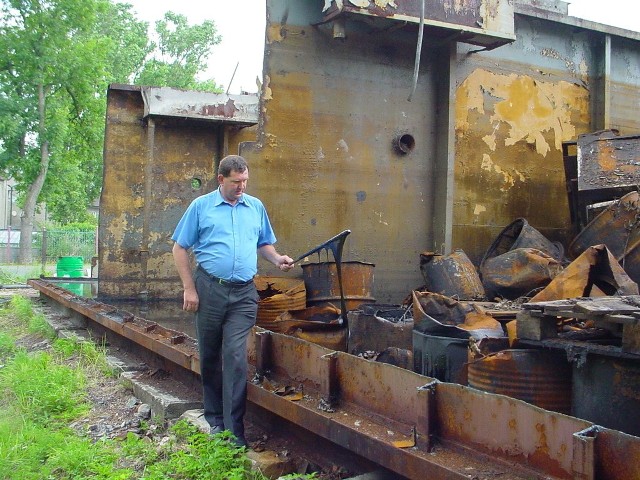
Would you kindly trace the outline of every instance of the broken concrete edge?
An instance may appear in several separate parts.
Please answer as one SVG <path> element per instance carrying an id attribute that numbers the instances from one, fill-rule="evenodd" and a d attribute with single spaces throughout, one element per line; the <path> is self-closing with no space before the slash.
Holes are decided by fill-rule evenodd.
<path id="1" fill-rule="evenodd" d="M 148 404 L 151 408 L 152 415 L 161 420 L 172 420 L 178 418 L 187 410 L 198 409 L 202 409 L 202 402 L 181 398 L 160 389 L 141 378 L 144 372 L 136 371 L 124 371 L 120 373 L 120 378 L 129 381 L 134 394 L 141 402 Z"/>

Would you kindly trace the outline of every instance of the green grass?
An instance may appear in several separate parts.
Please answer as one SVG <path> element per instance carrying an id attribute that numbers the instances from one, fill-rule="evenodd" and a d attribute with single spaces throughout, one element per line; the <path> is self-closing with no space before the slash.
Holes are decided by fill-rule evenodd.
<path id="1" fill-rule="evenodd" d="M 145 436 L 140 437 L 131 433 L 123 440 L 104 440 L 95 442 L 77 434 L 67 426 L 88 411 L 87 386 L 95 376 L 108 371 L 103 348 L 81 341 L 57 339 L 41 314 L 35 311 L 30 299 L 15 295 L 11 301 L 0 305 L 0 419 L 0 480 L 94 479 L 125 480 L 159 480 L 164 479 L 191 480 L 205 479 L 220 480 L 265 480 L 260 472 L 251 470 L 244 450 L 233 446 L 226 431 L 212 438 L 187 422 L 179 421 L 167 430 L 170 441 L 156 445 Z M 18 339 L 36 335 L 52 340 L 51 347 L 43 351 L 29 352 L 15 343 Z M 288 478 L 314 478 L 314 475 L 294 476 Z"/>
<path id="2" fill-rule="evenodd" d="M 42 275 L 47 276 L 52 276 L 55 268 L 47 266 L 44 270 L 41 265 L 28 266 L 12 265 L 0 265 L 0 284 L 5 285 L 10 285 L 25 284 L 28 279 L 34 278 L 38 278 Z"/>

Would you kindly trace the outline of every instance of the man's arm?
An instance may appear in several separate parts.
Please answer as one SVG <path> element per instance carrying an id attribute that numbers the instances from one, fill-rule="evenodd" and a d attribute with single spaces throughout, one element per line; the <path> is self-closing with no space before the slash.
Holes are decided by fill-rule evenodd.
<path id="1" fill-rule="evenodd" d="M 259 254 L 265 259 L 273 264 L 283 271 L 287 271 L 291 270 L 294 266 L 293 259 L 286 255 L 281 255 L 278 253 L 273 245 L 265 245 L 257 249 Z"/>
<path id="2" fill-rule="evenodd" d="M 183 310 L 188 311 L 198 311 L 199 299 L 193 279 L 188 251 L 177 243 L 174 243 L 173 250 L 172 249 L 175 264 L 179 275 L 182 282 L 184 291 L 183 300 Z"/>

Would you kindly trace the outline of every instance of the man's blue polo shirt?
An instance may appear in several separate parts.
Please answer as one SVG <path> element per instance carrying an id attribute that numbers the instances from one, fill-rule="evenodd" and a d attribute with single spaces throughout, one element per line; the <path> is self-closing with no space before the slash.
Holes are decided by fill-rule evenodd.
<path id="1" fill-rule="evenodd" d="M 177 226 L 172 239 L 185 249 L 192 249 L 198 264 L 212 275 L 226 280 L 237 281 L 246 281 L 252 279 L 257 272 L 257 248 L 275 243 L 276 239 L 263 203 L 257 198 L 244 193 L 234 207 L 224 200 L 218 189 L 213 192 L 196 198 L 187 209 Z"/>

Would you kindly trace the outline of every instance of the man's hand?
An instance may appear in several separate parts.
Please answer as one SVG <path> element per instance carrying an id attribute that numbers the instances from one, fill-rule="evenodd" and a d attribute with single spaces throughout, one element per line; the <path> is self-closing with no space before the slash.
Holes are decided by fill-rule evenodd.
<path id="1" fill-rule="evenodd" d="M 292 258 L 286 255 L 280 255 L 275 249 L 273 245 L 268 244 L 264 245 L 258 249 L 259 254 L 264 258 L 269 261 L 282 271 L 289 271 L 295 266 Z"/>
<path id="2" fill-rule="evenodd" d="M 197 312 L 199 304 L 199 298 L 195 288 L 191 289 L 185 289 L 183 297 L 183 310 L 190 312 Z"/>
<path id="3" fill-rule="evenodd" d="M 295 265 L 293 261 L 293 259 L 286 255 L 282 255 L 278 261 L 277 264 L 278 268 L 282 271 L 288 271 L 292 269 Z"/>
<path id="4" fill-rule="evenodd" d="M 172 251 L 177 270 L 182 281 L 184 290 L 183 299 L 183 310 L 191 312 L 197 312 L 199 304 L 199 299 L 192 276 L 191 267 L 187 250 L 177 243 L 175 243 Z"/>

